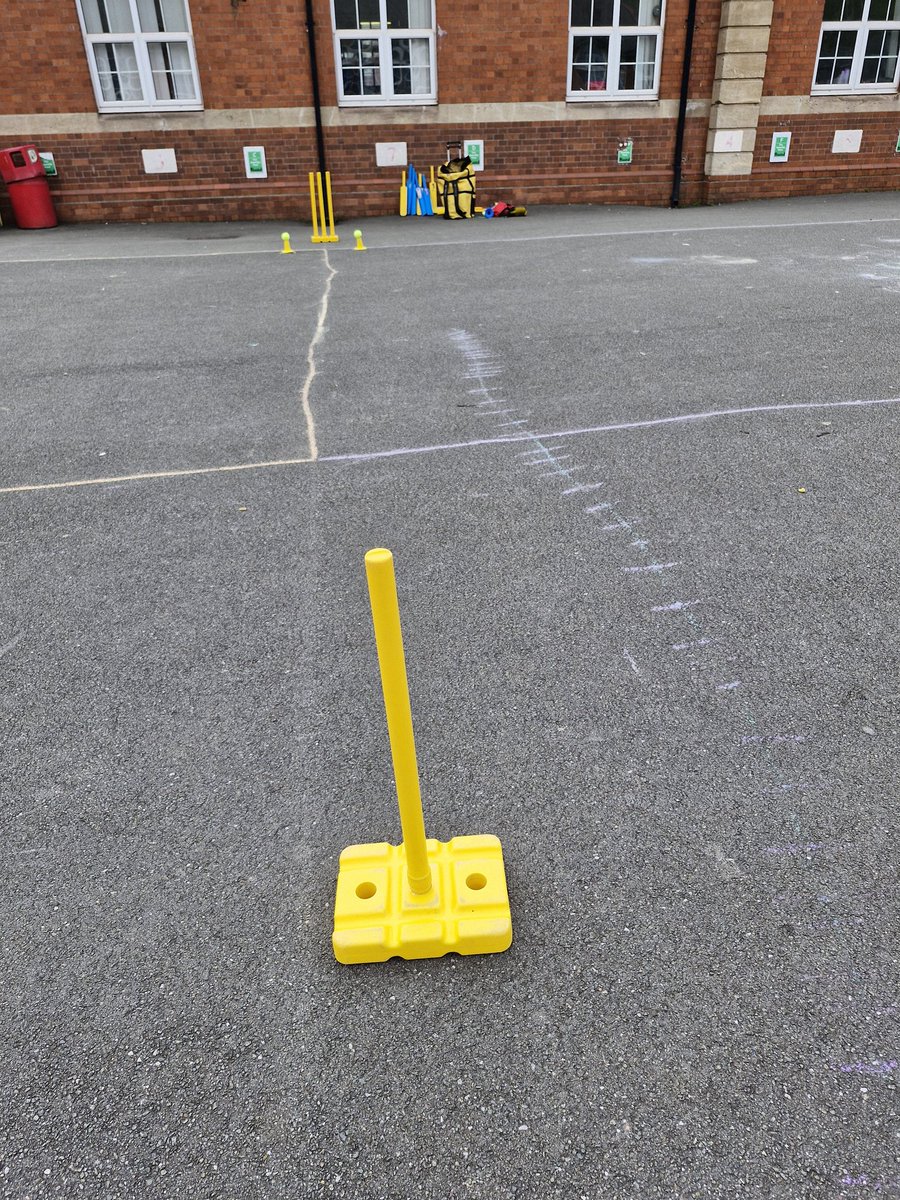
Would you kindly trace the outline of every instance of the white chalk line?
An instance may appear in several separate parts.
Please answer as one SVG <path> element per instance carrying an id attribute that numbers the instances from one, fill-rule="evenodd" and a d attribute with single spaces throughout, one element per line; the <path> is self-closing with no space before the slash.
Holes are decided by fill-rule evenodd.
<path id="1" fill-rule="evenodd" d="M 513 444 L 538 439 L 544 440 L 658 427 L 707 420 L 724 417 L 805 410 L 831 409 L 846 407 L 874 407 L 900 404 L 900 397 L 880 399 L 807 402 L 755 406 L 682 414 L 666 417 L 540 433 L 502 435 L 497 437 L 450 443 L 443 443 L 414 447 L 402 447 L 379 451 L 320 456 L 319 462 L 358 462 L 495 445 Z"/>
<path id="2" fill-rule="evenodd" d="M 45 491 L 87 486 L 97 486 L 128 482 L 257 470 L 269 468 L 292 466 L 309 463 L 316 460 L 308 457 L 303 457 L 207 467 L 143 472 L 117 476 L 86 478 L 46 483 L 19 485 L 0 488 L 0 495 L 8 494 Z"/>
<path id="3" fill-rule="evenodd" d="M 124 475 L 78 479 L 46 483 L 20 485 L 0 488 L 0 495 L 88 486 L 98 486 L 155 479 L 172 478 L 258 470 L 270 468 L 300 465 L 316 461 L 318 454 L 315 425 L 310 403 L 310 392 L 317 372 L 315 352 L 324 335 L 332 281 L 337 273 L 330 261 L 327 248 L 323 247 L 328 272 L 319 305 L 316 326 L 306 354 L 307 371 L 299 396 L 301 410 L 304 418 L 308 449 L 308 455 L 301 457 L 204 467 L 133 473 Z"/>
<path id="4" fill-rule="evenodd" d="M 445 443 L 409 448 L 398 448 L 380 451 L 311 457 L 302 457 L 172 471 L 147 472 L 128 475 L 23 485 L 0 488 L 0 494 L 49 490 L 80 486 L 109 484 L 142 480 L 303 465 L 313 462 L 359 462 L 494 445 L 514 444 L 537 439 L 563 438 L 595 433 L 618 432 L 733 416 L 762 413 L 848 407 L 866 408 L 900 404 L 900 397 L 881 399 L 811 402 L 749 407 L 684 414 L 669 417 L 581 428 L 542 434 L 514 434 L 463 442 Z M 568 490 L 577 491 L 601 485 L 593 484 Z"/>
<path id="5" fill-rule="evenodd" d="M 22 630 L 5 643 L 0 646 L 0 657 L 2 657 L 13 649 L 24 639 L 26 631 Z"/>
<path id="6" fill-rule="evenodd" d="M 337 273 L 330 261 L 327 247 L 323 247 L 324 257 L 328 271 L 322 296 L 320 300 L 316 327 L 307 352 L 307 375 L 301 391 L 300 398 L 306 424 L 308 451 L 312 462 L 318 458 L 318 453 L 314 423 L 309 400 L 311 387 L 317 372 L 315 357 L 315 349 L 324 336 L 325 322 L 327 317 L 331 285 Z"/>

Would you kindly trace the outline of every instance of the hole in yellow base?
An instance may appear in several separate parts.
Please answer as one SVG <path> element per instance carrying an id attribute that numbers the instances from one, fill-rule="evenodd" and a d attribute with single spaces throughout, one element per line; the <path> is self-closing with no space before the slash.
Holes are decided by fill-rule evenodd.
<path id="1" fill-rule="evenodd" d="M 368 899 L 373 897 L 376 892 L 376 886 L 370 882 L 363 882 L 358 885 L 356 889 L 356 895 L 361 899 Z"/>
<path id="2" fill-rule="evenodd" d="M 471 890 L 481 890 L 486 886 L 487 880 L 484 874 L 479 872 L 475 872 L 466 877 L 466 886 Z"/>

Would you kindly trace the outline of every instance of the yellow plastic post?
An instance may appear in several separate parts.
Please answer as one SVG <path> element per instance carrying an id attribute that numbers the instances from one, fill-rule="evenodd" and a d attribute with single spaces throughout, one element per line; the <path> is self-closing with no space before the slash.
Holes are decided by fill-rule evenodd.
<path id="1" fill-rule="evenodd" d="M 420 790 L 392 554 L 389 550 L 378 548 L 370 551 L 364 556 L 393 764 L 410 889 L 417 894 L 427 893 L 431 888 L 431 873 L 428 861 Z"/>
<path id="2" fill-rule="evenodd" d="M 326 239 L 329 242 L 335 243 L 339 241 L 338 237 L 335 233 L 331 181 L 330 172 L 325 172 L 325 179 L 327 202 L 327 211 L 328 215 L 330 232 Z M 325 232 L 324 217 L 323 218 L 323 233 Z"/>
<path id="3" fill-rule="evenodd" d="M 313 229 L 313 234 L 310 241 L 315 244 L 320 243 L 324 240 L 322 236 L 320 236 L 317 215 L 317 204 L 315 180 L 315 173 L 309 172 L 309 179 L 311 210 Z"/>
<path id="4" fill-rule="evenodd" d="M 283 232 L 281 238 L 283 243 L 282 254 L 291 254 L 295 253 L 290 244 L 290 234 L 287 232 Z"/>
<path id="5" fill-rule="evenodd" d="M 435 215 L 444 215 L 444 207 L 438 203 L 437 189 L 435 179 L 435 169 L 433 165 L 429 168 L 430 173 L 429 186 L 429 193 L 433 211 Z"/>
<path id="6" fill-rule="evenodd" d="M 373 549 L 366 556 L 366 568 L 404 843 L 398 846 L 384 842 L 349 845 L 341 852 L 335 899 L 332 945 L 336 959 L 343 964 L 383 962 L 395 955 L 408 959 L 434 958 L 453 952 L 465 955 L 504 952 L 512 942 L 512 925 L 501 842 L 493 835 L 458 836 L 443 844 L 425 835 L 392 555 L 387 549 Z"/>

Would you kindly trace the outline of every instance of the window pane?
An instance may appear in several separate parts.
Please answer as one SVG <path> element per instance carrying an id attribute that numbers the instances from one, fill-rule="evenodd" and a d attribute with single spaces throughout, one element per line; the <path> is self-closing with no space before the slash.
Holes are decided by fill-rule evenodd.
<path id="1" fill-rule="evenodd" d="M 593 18 L 591 22 L 592 26 L 599 27 L 611 26 L 613 23 L 613 0 L 594 0 L 593 9 Z"/>
<path id="2" fill-rule="evenodd" d="M 359 28 L 364 29 L 377 29 L 381 27 L 379 7 L 379 0 L 358 0 Z"/>
<path id="3" fill-rule="evenodd" d="M 413 29 L 428 29 L 432 28 L 432 9 L 430 0 L 409 0 L 409 19 L 410 23 L 409 27 Z"/>
<path id="4" fill-rule="evenodd" d="M 387 0 L 387 23 L 389 28 L 398 29 L 405 29 L 410 28 L 409 17 L 409 9 L 408 0 Z"/>
<path id="5" fill-rule="evenodd" d="M 336 29 L 352 29 L 357 28 L 356 5 L 355 0 L 335 0 L 334 11 L 335 9 L 335 25 Z"/>
<path id="6" fill-rule="evenodd" d="M 898 31 L 870 31 L 867 41 L 866 53 L 861 74 L 861 84 L 893 84 L 896 74 L 898 54 Z"/>
<path id="7" fill-rule="evenodd" d="M 819 60 L 817 65 L 815 82 L 819 85 L 849 85 L 856 38 L 856 32 L 831 30 L 823 31 Z"/>
<path id="8" fill-rule="evenodd" d="M 823 20 L 827 22 L 836 21 L 856 21 L 862 19 L 865 0 L 826 0 L 824 8 Z"/>
<path id="9" fill-rule="evenodd" d="M 160 32 L 188 32 L 188 26 L 185 0 L 137 0 L 139 18 L 142 31 L 147 33 Z"/>
<path id="10" fill-rule="evenodd" d="M 642 35 L 622 37 L 621 42 L 619 82 L 619 89 L 624 91 L 633 90 L 650 90 L 653 86 L 655 69 L 656 35 Z"/>
<path id="11" fill-rule="evenodd" d="M 900 0 L 871 0 L 869 15 L 869 20 L 874 21 L 892 21 L 900 19 Z"/>
<path id="12" fill-rule="evenodd" d="M 196 100 L 196 93 L 187 44 L 182 42 L 149 42 L 148 49 L 156 99 L 160 101 L 175 100 Z"/>
<path id="13" fill-rule="evenodd" d="M 83 0 L 83 13 L 87 32 L 92 34 L 109 33 L 124 33 L 134 31 L 128 0 Z"/>
<path id="14" fill-rule="evenodd" d="M 141 85 L 134 48 L 131 43 L 102 43 L 93 46 L 103 99 L 112 102 L 120 101 L 143 102 L 144 98 Z"/>
<path id="15" fill-rule="evenodd" d="M 340 43 L 343 92 L 345 96 L 381 95 L 378 47 L 377 39 L 341 39 Z"/>
<path id="16" fill-rule="evenodd" d="M 579 37 L 574 39 L 571 85 L 571 91 L 605 91 L 607 86 L 607 69 L 609 53 L 609 37 Z"/>
<path id="17" fill-rule="evenodd" d="M 355 40 L 342 39 L 340 43 L 341 61 L 342 67 L 358 67 L 360 64 L 359 51 L 359 42 Z"/>
<path id="18" fill-rule="evenodd" d="M 429 94 L 431 90 L 429 43 L 427 39 L 399 39 L 392 40 L 392 50 L 394 93 L 398 95 L 418 95 Z"/>
<path id="19" fill-rule="evenodd" d="M 589 27 L 591 23 L 592 5 L 592 0 L 572 0 L 571 5 L 571 26 L 576 27 Z"/>
<path id="20" fill-rule="evenodd" d="M 658 24 L 658 20 L 653 15 L 655 0 L 621 0 L 620 9 L 620 26 L 645 26 Z"/>

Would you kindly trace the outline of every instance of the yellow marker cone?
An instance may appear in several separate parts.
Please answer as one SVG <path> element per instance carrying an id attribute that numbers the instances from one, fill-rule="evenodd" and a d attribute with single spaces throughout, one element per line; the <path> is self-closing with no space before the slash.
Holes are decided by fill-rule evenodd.
<path id="1" fill-rule="evenodd" d="M 368 249 L 363 243 L 363 239 L 362 230 L 357 229 L 352 232 L 356 242 L 354 250 L 359 251 L 364 251 Z"/>
<path id="2" fill-rule="evenodd" d="M 342 963 L 382 962 L 394 956 L 410 959 L 439 957 L 451 951 L 463 954 L 499 952 L 508 948 L 512 939 L 511 916 L 500 840 L 490 835 L 456 837 L 444 844 L 425 837 L 425 833 L 392 555 L 387 549 L 373 549 L 366 554 L 366 568 L 403 838 L 400 847 L 384 843 L 353 845 L 341 852 L 332 941 L 335 957 Z"/>
<path id="3" fill-rule="evenodd" d="M 290 234 L 287 232 L 283 232 L 281 238 L 283 243 L 282 254 L 291 254 L 295 253 L 290 244 Z"/>

